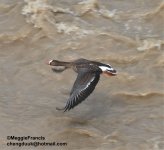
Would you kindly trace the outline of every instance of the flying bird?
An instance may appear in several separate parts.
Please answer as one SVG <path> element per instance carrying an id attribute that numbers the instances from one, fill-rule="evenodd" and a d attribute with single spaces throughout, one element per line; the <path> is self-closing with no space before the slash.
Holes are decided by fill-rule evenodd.
<path id="1" fill-rule="evenodd" d="M 81 58 L 71 62 L 66 62 L 55 60 L 51 60 L 47 63 L 52 66 L 57 66 L 64 67 L 59 69 L 53 68 L 51 69 L 55 72 L 61 72 L 69 68 L 71 68 L 78 74 L 71 91 L 70 93 L 70 97 L 68 99 L 66 104 L 64 108 L 55 108 L 58 110 L 69 111 L 69 110 L 74 108 L 77 105 L 86 99 L 94 90 L 100 78 L 100 74 L 105 74 L 109 76 L 114 76 L 117 74 L 115 69 L 114 69 L 108 64 L 104 64 L 100 62 L 95 61 L 91 61 L 86 59 Z"/>

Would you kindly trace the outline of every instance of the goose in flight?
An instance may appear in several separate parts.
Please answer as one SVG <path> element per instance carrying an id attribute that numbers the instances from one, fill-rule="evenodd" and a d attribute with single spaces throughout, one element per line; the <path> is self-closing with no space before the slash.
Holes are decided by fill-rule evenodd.
<path id="1" fill-rule="evenodd" d="M 96 61 L 92 61 L 85 59 L 81 58 L 74 61 L 69 62 L 65 62 L 56 60 L 50 60 L 48 63 L 49 65 L 54 66 L 58 66 L 65 67 L 62 69 L 57 69 L 53 68 L 51 69 L 55 72 L 61 72 L 65 70 L 66 69 L 71 68 L 78 74 L 71 91 L 70 93 L 70 97 L 68 99 L 66 104 L 64 108 L 55 108 L 58 110 L 69 111 L 69 110 L 74 108 L 77 105 L 86 99 L 93 91 L 99 80 L 100 76 L 100 74 L 106 74 L 109 76 L 115 76 L 116 74 L 116 70 L 112 68 L 109 64 L 104 64 Z"/>

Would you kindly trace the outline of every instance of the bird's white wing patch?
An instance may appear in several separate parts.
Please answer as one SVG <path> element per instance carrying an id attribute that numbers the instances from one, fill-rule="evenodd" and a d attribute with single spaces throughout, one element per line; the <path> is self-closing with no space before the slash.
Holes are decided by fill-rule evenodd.
<path id="1" fill-rule="evenodd" d="M 90 81 L 87 83 L 85 87 L 82 91 L 89 87 L 89 86 L 95 78 L 95 77 L 96 76 L 92 77 Z"/>

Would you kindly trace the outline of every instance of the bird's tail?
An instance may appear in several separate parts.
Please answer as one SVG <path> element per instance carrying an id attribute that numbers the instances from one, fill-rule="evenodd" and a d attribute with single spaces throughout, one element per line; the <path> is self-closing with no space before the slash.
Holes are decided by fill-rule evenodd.
<path id="1" fill-rule="evenodd" d="M 48 63 L 49 65 L 54 66 L 63 66 L 67 68 L 69 68 L 73 65 L 72 64 L 71 62 L 66 62 L 55 60 L 50 60 Z"/>

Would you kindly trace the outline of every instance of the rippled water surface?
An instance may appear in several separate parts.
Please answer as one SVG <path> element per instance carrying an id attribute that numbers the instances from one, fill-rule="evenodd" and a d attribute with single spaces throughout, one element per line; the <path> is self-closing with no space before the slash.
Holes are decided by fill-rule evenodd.
<path id="1" fill-rule="evenodd" d="M 48 142 L 52 141 L 67 142 L 68 146 L 58 147 L 37 147 L 39 148 L 27 147 L 23 149 L 43 149 L 96 150 L 164 150 L 164 103 L 163 99 L 164 93 L 164 75 L 163 71 L 164 63 L 164 1 L 160 0 L 84 0 L 21 0 L 0 0 L 0 144 L 3 149 L 18 149 L 18 147 L 6 147 L 7 135 L 24 136 L 44 136 Z M 111 64 L 118 72 L 118 76 L 109 78 L 102 75 L 100 81 L 92 95 L 70 112 L 64 113 L 56 111 L 55 108 L 64 106 L 76 76 L 72 70 L 67 70 L 58 75 L 52 72 L 50 67 L 44 63 L 50 59 L 56 59 L 68 61 L 83 57 L 87 59 L 95 60 Z"/>

